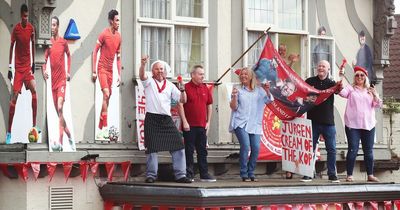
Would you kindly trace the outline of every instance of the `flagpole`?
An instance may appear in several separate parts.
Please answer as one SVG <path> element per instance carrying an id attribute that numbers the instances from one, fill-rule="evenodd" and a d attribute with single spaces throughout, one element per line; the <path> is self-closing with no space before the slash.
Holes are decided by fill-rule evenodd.
<path id="1" fill-rule="evenodd" d="M 250 49 L 261 39 L 266 35 L 271 28 L 270 26 L 267 30 L 265 30 L 263 34 L 259 36 L 257 40 L 240 56 L 224 73 L 223 75 L 218 78 L 214 83 L 218 85 L 219 81 L 236 65 L 243 57 L 246 53 L 247 54 Z"/>

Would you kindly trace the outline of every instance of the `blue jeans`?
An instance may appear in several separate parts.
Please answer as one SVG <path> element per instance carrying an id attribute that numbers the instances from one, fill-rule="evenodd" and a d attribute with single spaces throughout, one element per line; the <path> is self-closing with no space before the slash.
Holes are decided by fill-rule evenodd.
<path id="1" fill-rule="evenodd" d="M 246 132 L 244 128 L 239 127 L 234 130 L 240 144 L 240 153 L 239 157 L 240 169 L 240 176 L 243 178 L 248 178 L 255 177 L 254 174 L 255 169 L 260 147 L 260 135 L 256 134 L 250 134 Z M 248 157 L 249 151 L 250 150 L 251 151 L 250 156 L 251 157 Z"/>
<path id="2" fill-rule="evenodd" d="M 199 168 L 201 178 L 207 176 L 208 172 L 208 168 L 207 157 L 208 154 L 207 149 L 207 142 L 206 129 L 203 127 L 190 127 L 190 131 L 183 131 L 183 134 L 185 142 L 186 169 L 186 177 L 194 177 L 194 168 L 193 170 L 194 162 L 194 157 L 193 159 L 194 150 L 196 150 L 197 156 L 197 161 Z"/>
<path id="3" fill-rule="evenodd" d="M 324 137 L 325 142 L 325 146 L 327 153 L 327 160 L 328 176 L 336 176 L 336 130 L 335 125 L 329 125 L 314 123 L 313 121 L 312 125 L 313 133 L 313 143 L 314 153 L 320 134 Z"/>
<path id="4" fill-rule="evenodd" d="M 346 126 L 345 130 L 348 142 L 348 150 L 346 158 L 346 163 L 347 175 L 349 176 L 353 175 L 353 171 L 355 163 L 356 158 L 358 153 L 360 139 L 361 139 L 362 147 L 364 155 L 364 159 L 366 167 L 367 175 L 373 175 L 373 168 L 374 162 L 373 153 L 373 149 L 375 133 L 375 128 L 371 129 L 370 131 L 362 129 L 353 129 Z"/>

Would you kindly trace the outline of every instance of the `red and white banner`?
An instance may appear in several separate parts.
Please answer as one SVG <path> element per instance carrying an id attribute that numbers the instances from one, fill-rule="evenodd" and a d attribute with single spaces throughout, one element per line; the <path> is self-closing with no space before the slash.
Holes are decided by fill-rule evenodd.
<path id="1" fill-rule="evenodd" d="M 290 68 L 280 56 L 274 47 L 272 42 L 269 37 L 268 37 L 265 45 L 258 62 L 253 68 L 258 80 L 262 83 L 270 82 L 270 90 L 275 99 L 273 102 L 267 105 L 276 116 L 283 120 L 290 120 L 300 116 L 312 108 L 312 107 L 321 103 L 337 90 L 337 86 L 335 86 L 325 90 L 318 90 L 308 84 Z"/>

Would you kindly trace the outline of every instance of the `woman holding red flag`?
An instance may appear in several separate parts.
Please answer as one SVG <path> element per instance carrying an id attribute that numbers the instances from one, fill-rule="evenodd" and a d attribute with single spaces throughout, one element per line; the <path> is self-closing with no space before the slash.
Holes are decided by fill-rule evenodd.
<path id="1" fill-rule="evenodd" d="M 353 181 L 353 171 L 355 162 L 358 152 L 360 139 L 364 155 L 364 159 L 368 176 L 367 181 L 376 182 L 380 181 L 373 174 L 373 149 L 375 133 L 375 126 L 376 122 L 375 115 L 375 109 L 382 107 L 382 102 L 375 88 L 369 85 L 368 73 L 366 69 L 355 65 L 354 70 L 354 79 L 352 85 L 348 85 L 340 91 L 339 95 L 348 99 L 347 102 L 344 118 L 345 122 L 345 130 L 348 141 L 348 150 L 346 159 L 347 175 L 346 181 L 351 182 Z M 340 70 L 339 74 L 343 76 L 343 70 Z"/>

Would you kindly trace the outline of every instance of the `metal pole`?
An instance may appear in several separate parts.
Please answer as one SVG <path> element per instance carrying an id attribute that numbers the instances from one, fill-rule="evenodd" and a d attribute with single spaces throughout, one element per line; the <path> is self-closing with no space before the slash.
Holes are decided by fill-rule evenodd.
<path id="1" fill-rule="evenodd" d="M 223 75 L 218 78 L 219 79 L 214 82 L 217 84 L 218 84 L 221 79 L 238 63 L 243 57 L 246 53 L 247 54 L 250 49 L 261 39 L 266 35 L 271 28 L 270 26 L 267 30 L 265 30 L 263 34 L 259 36 L 257 40 L 240 56 L 224 73 Z"/>

